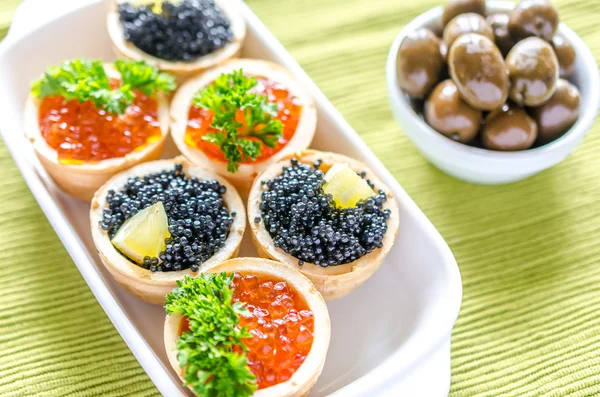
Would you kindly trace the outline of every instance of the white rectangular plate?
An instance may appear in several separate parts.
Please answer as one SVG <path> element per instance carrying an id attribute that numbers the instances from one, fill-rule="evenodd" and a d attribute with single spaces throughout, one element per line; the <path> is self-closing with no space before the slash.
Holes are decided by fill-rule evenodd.
<path id="1" fill-rule="evenodd" d="M 318 112 L 318 126 L 313 148 L 339 152 L 364 161 L 394 192 L 400 207 L 400 227 L 394 247 L 376 274 L 349 297 L 328 303 L 332 321 L 332 338 L 325 369 L 310 396 L 445 396 L 449 389 L 450 363 L 450 336 L 461 302 L 461 281 L 456 263 L 448 247 L 436 230 L 390 174 L 289 54 L 243 2 L 233 0 L 245 17 L 249 28 L 242 56 L 271 60 L 288 68 L 314 97 Z M 106 0 L 28 0 L 16 12 L 12 30 L 0 46 L 0 86 L 4 90 L 0 100 L 0 129 L 3 138 L 32 192 L 101 305 L 125 341 L 162 394 L 169 397 L 187 395 L 186 390 L 168 365 L 162 341 L 163 309 L 135 299 L 120 288 L 103 268 L 90 237 L 88 215 L 89 205 L 67 196 L 56 187 L 38 162 L 23 135 L 22 110 L 31 82 L 49 66 L 74 57 L 113 59 L 109 38 L 105 30 Z M 247 238 L 240 253 L 248 257 L 256 254 Z"/>

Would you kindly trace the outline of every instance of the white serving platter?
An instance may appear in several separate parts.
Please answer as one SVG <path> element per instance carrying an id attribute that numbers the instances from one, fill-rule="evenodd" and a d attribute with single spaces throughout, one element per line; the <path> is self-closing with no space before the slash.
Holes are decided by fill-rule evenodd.
<path id="1" fill-rule="evenodd" d="M 363 161 L 394 191 L 400 207 L 400 227 L 394 247 L 376 274 L 351 295 L 328 304 L 332 321 L 332 339 L 325 368 L 310 396 L 356 397 L 361 396 L 444 396 L 448 394 L 450 379 L 450 335 L 459 311 L 462 291 L 460 275 L 453 255 L 440 235 L 402 188 L 290 55 L 242 1 L 232 0 L 240 10 L 248 23 L 248 32 L 242 56 L 271 60 L 288 68 L 314 97 L 318 112 L 318 126 L 313 148 L 343 153 Z M 37 160 L 23 134 L 22 110 L 31 82 L 49 66 L 65 59 L 83 56 L 108 60 L 114 59 L 105 25 L 107 0 L 27 0 L 17 10 L 11 30 L 0 46 L 0 132 L 26 182 L 97 299 L 131 350 L 162 394 L 171 397 L 189 395 L 167 363 L 162 340 L 163 308 L 144 303 L 130 296 L 115 283 L 100 262 L 90 236 L 88 216 L 89 205 L 63 193 L 55 186 Z M 248 237 L 242 246 L 242 255 L 254 257 L 255 253 Z"/>

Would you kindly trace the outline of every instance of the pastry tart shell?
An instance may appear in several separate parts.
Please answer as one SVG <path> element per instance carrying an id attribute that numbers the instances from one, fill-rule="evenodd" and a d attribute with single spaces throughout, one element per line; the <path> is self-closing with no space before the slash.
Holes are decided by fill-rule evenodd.
<path id="1" fill-rule="evenodd" d="M 203 270 L 210 272 L 242 273 L 273 276 L 286 281 L 292 285 L 299 295 L 303 297 L 314 316 L 314 326 L 313 343 L 310 351 L 305 360 L 288 381 L 266 388 L 257 390 L 252 397 L 299 397 L 307 395 L 317 380 L 322 371 L 329 345 L 331 329 L 330 320 L 327 308 L 322 297 L 307 278 L 294 269 L 271 260 L 260 258 L 235 258 Z M 175 347 L 179 334 L 181 315 L 166 316 L 164 327 L 164 339 L 165 347 L 170 364 L 181 379 L 183 379 L 183 372 L 178 363 Z"/>
<path id="2" fill-rule="evenodd" d="M 120 285 L 130 293 L 140 299 L 153 304 L 163 304 L 165 295 L 176 286 L 176 281 L 183 279 L 185 275 L 193 277 L 199 274 L 188 269 L 178 271 L 158 272 L 153 272 L 134 263 L 121 254 L 112 244 L 106 231 L 102 229 L 99 223 L 102 218 L 102 210 L 107 207 L 106 198 L 107 192 L 111 189 L 118 190 L 122 188 L 130 177 L 141 176 L 174 168 L 174 164 L 182 164 L 184 173 L 188 176 L 196 177 L 205 180 L 216 180 L 227 189 L 223 196 L 224 202 L 230 212 L 237 212 L 229 234 L 223 246 L 211 257 L 200 265 L 200 272 L 208 269 L 238 254 L 246 224 L 243 202 L 234 187 L 223 178 L 209 171 L 192 165 L 182 157 L 169 160 L 162 160 L 141 164 L 114 176 L 97 191 L 91 203 L 90 220 L 92 237 L 102 263 Z"/>
<path id="3" fill-rule="evenodd" d="M 124 156 L 93 162 L 85 162 L 78 164 L 60 163 L 57 151 L 50 146 L 43 137 L 39 125 L 39 111 L 41 100 L 30 93 L 25 106 L 24 115 L 25 134 L 31 143 L 38 159 L 49 175 L 64 191 L 81 200 L 90 201 L 95 191 L 114 175 L 121 171 L 143 162 L 157 159 L 161 156 L 169 130 L 169 102 L 167 96 L 162 93 L 156 94 L 158 120 L 160 125 L 161 135 L 159 139 L 129 153 Z M 114 78 L 119 78 L 120 74 L 112 64 L 104 64 L 105 69 L 108 76 Z"/>
<path id="4" fill-rule="evenodd" d="M 132 43 L 125 40 L 123 27 L 119 17 L 116 4 L 112 5 L 107 17 L 107 27 L 110 38 L 112 42 L 114 51 L 118 57 L 123 57 L 135 60 L 144 60 L 148 63 L 164 71 L 169 72 L 175 76 L 178 84 L 182 82 L 193 74 L 202 72 L 222 63 L 230 59 L 239 57 L 246 33 L 246 23 L 239 11 L 235 9 L 235 4 L 227 0 L 215 0 L 215 4 L 219 7 L 230 21 L 230 25 L 233 35 L 232 41 L 223 47 L 211 53 L 189 62 L 179 61 L 169 61 L 155 57 L 141 50 Z"/>
<path id="5" fill-rule="evenodd" d="M 283 67 L 267 61 L 251 59 L 238 59 L 230 61 L 203 74 L 195 76 L 184 83 L 175 94 L 171 104 L 171 131 L 173 139 L 182 154 L 192 162 L 226 177 L 238 190 L 243 197 L 247 196 L 253 181 L 257 174 L 273 163 L 278 161 L 293 152 L 306 149 L 311 143 L 315 133 L 317 117 L 314 103 L 312 99 L 292 76 Z M 253 76 L 262 76 L 282 84 L 293 95 L 297 98 L 302 105 L 301 113 L 296 130 L 293 136 L 282 149 L 265 160 L 240 164 L 237 173 L 227 172 L 227 162 L 212 159 L 201 150 L 189 145 L 185 142 L 189 110 L 195 93 L 210 84 L 222 74 L 229 73 L 243 68 L 244 73 Z"/>
<path id="6" fill-rule="evenodd" d="M 283 161 L 271 165 L 256 178 L 252 186 L 248 199 L 248 217 L 252 238 L 259 256 L 274 259 L 298 270 L 312 281 L 318 291 L 322 293 L 326 300 L 331 300 L 343 297 L 357 288 L 376 272 L 394 243 L 399 228 L 399 209 L 395 198 L 388 187 L 364 164 L 354 159 L 334 153 L 306 150 L 289 156 Z M 357 260 L 345 264 L 324 267 L 311 263 L 305 263 L 301 266 L 298 265 L 298 259 L 281 249 L 276 247 L 271 236 L 265 227 L 259 206 L 262 200 L 262 193 L 267 187 L 260 182 L 270 180 L 280 175 L 283 167 L 289 165 L 289 160 L 292 156 L 296 158 L 302 163 L 312 164 L 317 160 L 322 160 L 321 168 L 325 173 L 334 163 L 346 164 L 357 173 L 365 170 L 366 176 L 375 186 L 376 191 L 383 190 L 387 196 L 387 201 L 383 204 L 383 209 L 389 209 L 391 213 L 387 223 L 387 230 L 382 242 L 384 246 L 375 249 Z M 257 216 L 261 218 L 260 223 L 253 222 Z"/>

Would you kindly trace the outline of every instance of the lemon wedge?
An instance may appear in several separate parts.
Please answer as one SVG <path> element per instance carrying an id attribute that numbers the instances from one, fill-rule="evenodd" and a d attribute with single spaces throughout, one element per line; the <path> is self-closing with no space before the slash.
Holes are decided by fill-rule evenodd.
<path id="1" fill-rule="evenodd" d="M 156 14 L 160 14 L 162 11 L 162 0 L 135 0 L 134 3 L 136 6 L 147 5 L 152 5 L 152 11 Z"/>
<path id="2" fill-rule="evenodd" d="M 359 202 L 375 195 L 375 193 L 368 183 L 363 179 L 346 164 L 334 164 L 324 176 L 325 183 L 323 189 L 326 194 L 331 194 L 335 203 L 340 207 L 345 208 L 354 207 Z"/>
<path id="3" fill-rule="evenodd" d="M 158 202 L 142 210 L 124 222 L 115 235 L 112 240 L 113 245 L 131 260 L 141 264 L 146 256 L 153 258 L 158 256 L 165 248 L 165 239 L 171 236 L 168 230 L 168 219 L 162 202 Z"/>

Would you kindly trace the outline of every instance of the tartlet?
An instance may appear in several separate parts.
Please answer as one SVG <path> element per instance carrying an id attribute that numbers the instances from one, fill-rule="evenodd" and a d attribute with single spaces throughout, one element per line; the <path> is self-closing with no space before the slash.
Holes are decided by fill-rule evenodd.
<path id="1" fill-rule="evenodd" d="M 338 154 L 308 150 L 290 155 L 283 161 L 271 165 L 256 178 L 252 186 L 248 199 L 248 217 L 252 238 L 259 256 L 274 259 L 298 270 L 312 281 L 319 292 L 328 300 L 336 299 L 344 296 L 356 289 L 371 276 L 378 269 L 394 243 L 399 225 L 399 212 L 397 203 L 390 189 L 364 164 L 354 159 Z M 365 172 L 365 178 L 369 179 L 374 185 L 376 190 L 381 190 L 386 194 L 387 199 L 382 208 L 391 211 L 387 222 L 387 230 L 382 241 L 382 246 L 349 263 L 323 267 L 312 263 L 304 262 L 300 267 L 296 257 L 275 246 L 273 239 L 266 229 L 263 221 L 254 221 L 262 217 L 260 207 L 263 192 L 267 188 L 265 182 L 270 180 L 280 175 L 284 166 L 290 165 L 290 158 L 296 158 L 299 163 L 312 164 L 320 159 L 322 163 L 319 168 L 325 172 L 335 164 L 346 164 L 354 171 L 358 173 Z"/>
<path id="2" fill-rule="evenodd" d="M 243 197 L 247 196 L 253 180 L 257 174 L 263 170 L 270 164 L 278 161 L 291 153 L 306 149 L 312 141 L 315 132 L 317 116 L 313 100 L 293 77 L 283 67 L 267 61 L 251 59 L 238 59 L 229 61 L 222 65 L 188 80 L 178 89 L 171 103 L 171 131 L 173 139 L 182 154 L 192 162 L 226 177 L 238 190 Z M 302 107 L 301 112 L 295 132 L 291 138 L 279 151 L 262 161 L 241 163 L 236 173 L 232 173 L 227 170 L 227 162 L 210 158 L 204 151 L 189 145 L 185 142 L 189 110 L 192 105 L 192 100 L 196 92 L 209 85 L 222 74 L 230 73 L 238 69 L 243 69 L 244 75 L 260 77 L 264 77 L 281 84 L 293 95 L 297 98 Z"/>
<path id="3" fill-rule="evenodd" d="M 306 302 L 314 317 L 314 328 L 312 345 L 309 352 L 304 361 L 289 380 L 269 387 L 257 390 L 252 396 L 257 397 L 279 397 L 306 396 L 322 372 L 330 340 L 331 328 L 329 314 L 323 298 L 308 279 L 297 271 L 274 261 L 258 258 L 234 258 L 205 270 L 214 273 L 218 272 L 250 274 L 272 276 L 283 280 L 292 285 L 296 291 Z M 166 316 L 164 327 L 164 342 L 169 362 L 179 377 L 183 380 L 183 371 L 179 366 L 175 345 L 180 333 L 181 315 Z"/>
<path id="4" fill-rule="evenodd" d="M 164 272 L 153 272 L 134 263 L 119 252 L 113 245 L 108 235 L 100 226 L 103 211 L 107 205 L 106 198 L 108 191 L 112 189 L 117 190 L 123 186 L 130 177 L 141 176 L 165 170 L 171 168 L 176 164 L 181 164 L 186 175 L 205 180 L 216 180 L 227 189 L 223 196 L 223 200 L 230 213 L 237 212 L 223 246 L 211 257 L 200 265 L 200 271 L 210 268 L 238 254 L 246 224 L 243 202 L 234 187 L 221 177 L 201 168 L 193 166 L 185 158 L 179 157 L 171 160 L 160 160 L 141 164 L 116 175 L 103 185 L 95 194 L 91 204 L 90 215 L 91 231 L 93 240 L 103 264 L 121 286 L 133 295 L 144 301 L 154 304 L 162 304 L 166 294 L 176 286 L 176 281 L 182 279 L 186 275 L 192 277 L 198 273 L 188 269 Z"/>
<path id="5" fill-rule="evenodd" d="M 124 156 L 93 162 L 85 162 L 78 164 L 60 162 L 57 151 L 48 144 L 42 135 L 39 123 L 39 111 L 42 100 L 30 93 L 25 105 L 24 116 L 25 134 L 32 144 L 35 152 L 42 165 L 58 186 L 71 195 L 81 200 L 88 201 L 93 197 L 95 191 L 110 178 L 117 173 L 140 163 L 160 158 L 169 130 L 169 100 L 163 92 L 157 92 L 154 97 L 157 102 L 157 112 L 160 125 L 161 135 L 159 139 L 149 142 L 140 149 L 132 151 Z M 120 78 L 120 74 L 112 64 L 105 64 L 104 68 L 109 78 Z"/>
<path id="6" fill-rule="evenodd" d="M 178 83 L 180 83 L 192 75 L 206 70 L 222 63 L 229 59 L 239 57 L 244 39 L 246 34 L 246 24 L 241 14 L 235 9 L 234 4 L 226 0 L 215 0 L 215 4 L 221 9 L 230 22 L 233 35 L 233 40 L 223 47 L 211 53 L 201 57 L 191 62 L 177 61 L 170 61 L 158 58 L 147 53 L 138 48 L 133 44 L 125 40 L 123 28 L 117 9 L 117 4 L 124 1 L 118 0 L 113 3 L 107 17 L 107 29 L 115 52 L 117 56 L 129 58 L 135 60 L 143 60 L 161 70 L 166 71 L 174 75 Z"/>

